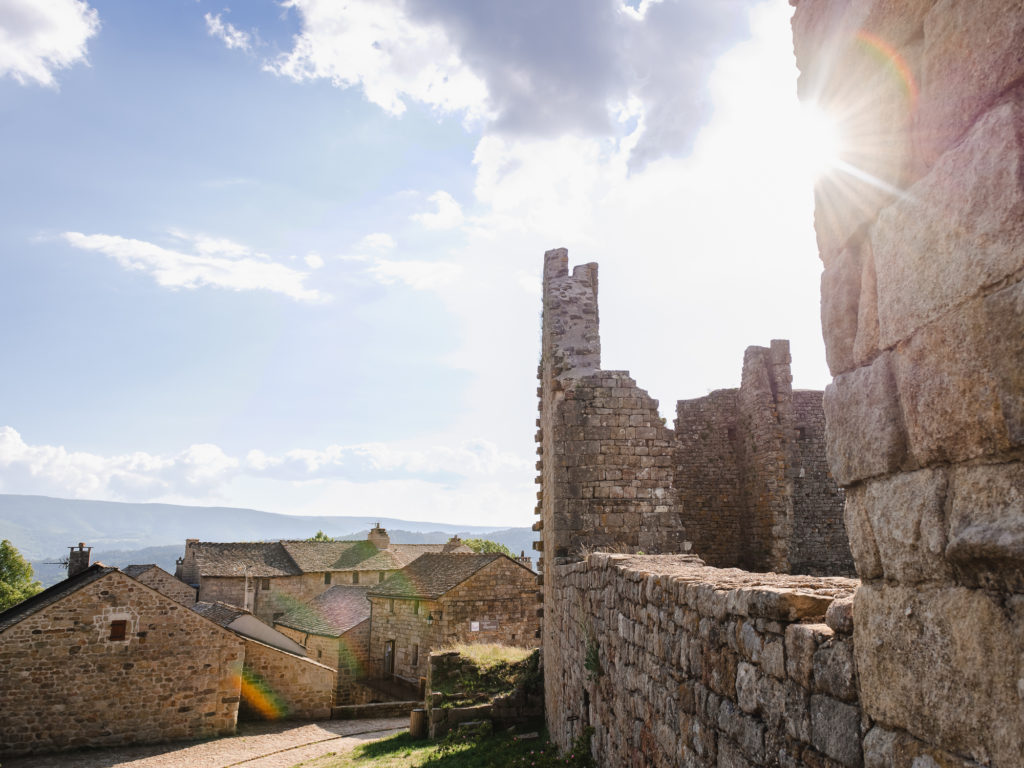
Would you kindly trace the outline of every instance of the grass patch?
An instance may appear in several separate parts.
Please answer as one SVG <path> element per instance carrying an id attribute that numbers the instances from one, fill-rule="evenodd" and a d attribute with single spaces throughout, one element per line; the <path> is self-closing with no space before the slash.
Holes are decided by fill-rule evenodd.
<path id="1" fill-rule="evenodd" d="M 441 680 L 435 680 L 433 691 L 449 696 L 456 694 L 470 697 L 465 701 L 452 702 L 448 704 L 464 705 L 478 698 L 487 699 L 514 690 L 517 686 L 533 691 L 539 678 L 539 651 L 495 644 L 459 644 L 444 650 L 457 652 L 465 662 L 458 673 Z"/>
<path id="2" fill-rule="evenodd" d="M 546 731 L 541 730 L 538 739 L 518 740 L 510 733 L 493 734 L 476 732 L 472 729 L 460 729 L 451 733 L 444 741 L 432 743 L 412 740 L 409 734 L 405 733 L 362 745 L 343 755 L 329 755 L 301 764 L 295 768 L 341 768 L 491 768 L 497 767 L 524 768 L 589 768 L 594 765 L 589 756 L 589 739 L 581 739 L 568 754 L 559 755 L 557 748 L 548 740 Z"/>

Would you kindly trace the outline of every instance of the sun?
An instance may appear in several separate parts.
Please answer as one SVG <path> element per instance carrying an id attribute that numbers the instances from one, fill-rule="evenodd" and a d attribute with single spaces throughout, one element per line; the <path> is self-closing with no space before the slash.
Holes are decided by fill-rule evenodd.
<path id="1" fill-rule="evenodd" d="M 802 104 L 797 116 L 794 127 L 797 160 L 807 175 L 816 180 L 832 170 L 840 166 L 843 145 L 841 133 L 835 121 L 815 104 Z"/>

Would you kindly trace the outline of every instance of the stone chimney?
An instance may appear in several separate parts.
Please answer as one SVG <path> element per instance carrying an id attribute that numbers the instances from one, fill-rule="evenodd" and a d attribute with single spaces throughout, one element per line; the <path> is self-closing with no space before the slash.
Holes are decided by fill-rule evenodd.
<path id="1" fill-rule="evenodd" d="M 370 542 L 380 550 L 387 549 L 390 544 L 390 539 L 385 529 L 381 527 L 378 521 L 368 535 L 368 541 Z"/>
<path id="2" fill-rule="evenodd" d="M 442 550 L 445 553 L 452 552 L 463 544 L 462 540 L 457 535 L 453 535 L 445 544 Z"/>
<path id="3" fill-rule="evenodd" d="M 516 562 L 517 562 L 533 571 L 532 561 L 532 557 L 526 556 L 524 550 L 521 550 L 520 556 L 515 558 Z"/>
<path id="4" fill-rule="evenodd" d="M 92 547 L 86 547 L 85 543 L 79 542 L 77 549 L 71 546 L 68 561 L 68 578 L 72 577 L 80 573 L 89 567 Z"/>

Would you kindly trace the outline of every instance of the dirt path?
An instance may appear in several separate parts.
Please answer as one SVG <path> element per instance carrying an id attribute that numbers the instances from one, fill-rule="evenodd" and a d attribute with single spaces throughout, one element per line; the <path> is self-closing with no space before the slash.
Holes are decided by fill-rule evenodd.
<path id="1" fill-rule="evenodd" d="M 378 739 L 403 731 L 408 727 L 408 717 L 304 723 L 249 723 L 240 725 L 237 735 L 208 741 L 160 745 L 135 746 L 73 752 L 42 756 L 3 759 L 3 768 L 147 768 L 289 768 L 297 763 L 331 752 L 342 752 L 353 748 L 361 743 Z"/>

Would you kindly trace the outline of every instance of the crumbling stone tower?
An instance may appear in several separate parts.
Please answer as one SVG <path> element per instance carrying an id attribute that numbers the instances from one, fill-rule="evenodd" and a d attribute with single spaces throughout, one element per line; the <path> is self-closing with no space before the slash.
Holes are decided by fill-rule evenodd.
<path id="1" fill-rule="evenodd" d="M 822 262 L 822 322 L 833 380 L 825 396 L 829 461 L 839 482 L 847 488 L 847 528 L 862 586 L 855 601 L 855 644 L 863 710 L 870 726 L 864 749 L 880 765 L 1022 765 L 1024 750 L 1024 248 L 1024 8 L 1018 0 L 919 0 L 902 4 L 875 0 L 791 0 L 800 94 L 836 116 L 845 137 L 847 169 L 824 177 L 817 190 L 815 220 Z"/>

